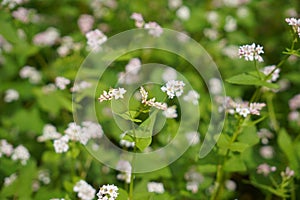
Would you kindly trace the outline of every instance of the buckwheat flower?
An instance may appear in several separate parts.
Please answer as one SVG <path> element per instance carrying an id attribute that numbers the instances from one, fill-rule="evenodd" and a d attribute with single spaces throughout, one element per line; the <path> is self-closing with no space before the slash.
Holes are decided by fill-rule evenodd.
<path id="1" fill-rule="evenodd" d="M 295 95 L 293 98 L 292 97 L 289 101 L 289 106 L 291 110 L 296 110 L 300 108 L 300 94 Z"/>
<path id="2" fill-rule="evenodd" d="M 48 94 L 57 90 L 56 86 L 54 85 L 56 84 L 50 83 L 46 85 L 45 84 L 42 88 L 42 92 L 45 94 Z"/>
<path id="3" fill-rule="evenodd" d="M 42 183 L 46 185 L 50 183 L 51 181 L 50 177 L 49 172 L 48 170 L 40 170 L 38 173 L 38 180 L 42 182 Z"/>
<path id="4" fill-rule="evenodd" d="M 86 33 L 87 43 L 88 47 L 92 50 L 99 51 L 101 49 L 101 45 L 105 42 L 107 41 L 107 36 L 101 31 L 97 29 L 90 31 Z"/>
<path id="5" fill-rule="evenodd" d="M 142 28 L 145 22 L 144 21 L 143 16 L 139 13 L 132 13 L 131 17 L 130 18 L 134 20 L 135 20 L 135 26 L 138 28 Z"/>
<path id="6" fill-rule="evenodd" d="M 222 91 L 222 84 L 220 79 L 216 78 L 211 78 L 209 81 L 209 90 L 211 93 L 217 95 L 215 94 L 220 94 Z"/>
<path id="7" fill-rule="evenodd" d="M 132 58 L 129 62 L 125 67 L 126 73 L 134 74 L 134 75 L 138 74 L 139 70 L 140 72 L 141 66 L 141 62 L 139 58 Z"/>
<path id="8" fill-rule="evenodd" d="M 186 188 L 189 192 L 190 191 L 195 194 L 196 193 L 198 192 L 199 188 L 199 183 L 194 181 L 190 181 L 186 183 Z"/>
<path id="9" fill-rule="evenodd" d="M 59 34 L 56 28 L 50 27 L 45 31 L 40 33 L 34 36 L 33 41 L 34 44 L 40 46 L 51 46 L 55 44 L 58 40 L 59 38 Z"/>
<path id="10" fill-rule="evenodd" d="M 66 86 L 70 84 L 71 81 L 68 79 L 67 78 L 58 76 L 58 77 L 55 78 L 55 83 L 56 87 L 60 89 L 61 90 L 67 89 L 66 88 Z"/>
<path id="11" fill-rule="evenodd" d="M 58 53 L 60 57 L 64 57 L 68 55 L 69 53 L 70 55 L 71 49 L 72 51 L 74 45 L 74 41 L 73 41 L 72 37 L 68 36 L 64 36 L 61 40 L 61 45 L 62 46 L 58 47 L 57 52 Z"/>
<path id="12" fill-rule="evenodd" d="M 264 128 L 260 129 L 257 133 L 258 136 L 261 140 L 262 144 L 267 144 L 269 143 L 269 139 L 272 139 L 274 137 L 272 132 L 271 132 L 267 129 Z"/>
<path id="13" fill-rule="evenodd" d="M 226 21 L 225 23 L 224 30 L 227 32 L 232 32 L 236 30 L 237 28 L 237 23 L 236 19 L 231 16 L 227 16 L 225 20 Z"/>
<path id="14" fill-rule="evenodd" d="M 94 23 L 94 19 L 93 16 L 86 14 L 81 14 L 77 22 L 78 25 L 80 30 L 82 33 L 86 33 L 92 29 Z"/>
<path id="15" fill-rule="evenodd" d="M 26 66 L 23 67 L 19 72 L 20 77 L 23 79 L 28 78 L 30 83 L 35 84 L 39 83 L 41 80 L 41 73 L 35 68 L 31 66 L 26 65 Z"/>
<path id="16" fill-rule="evenodd" d="M 84 91 L 84 90 L 92 87 L 92 84 L 89 82 L 85 81 L 81 81 L 77 83 L 74 83 L 73 87 L 69 90 L 72 92 L 79 92 Z"/>
<path id="17" fill-rule="evenodd" d="M 129 184 L 131 181 L 131 173 L 132 169 L 131 165 L 128 161 L 124 160 L 119 160 L 116 167 L 117 171 L 118 170 L 122 172 L 117 175 L 117 179 L 120 180 L 124 181 Z"/>
<path id="18" fill-rule="evenodd" d="M 14 151 L 13 146 L 4 139 L 3 139 L 1 140 L 0 141 L 0 157 L 1 159 L 2 155 L 4 155 L 8 157 L 11 156 Z"/>
<path id="19" fill-rule="evenodd" d="M 90 200 L 94 199 L 96 191 L 93 187 L 83 180 L 79 180 L 73 188 L 73 191 L 78 193 L 77 195 L 80 199 L 85 200 Z"/>
<path id="20" fill-rule="evenodd" d="M 7 89 L 5 93 L 4 100 L 5 102 L 9 103 L 13 101 L 15 101 L 19 99 L 19 95 L 18 91 L 17 91 L 13 89 L 8 89 L 8 91 Z"/>
<path id="21" fill-rule="evenodd" d="M 191 167 L 184 175 L 185 180 L 187 181 L 186 188 L 187 190 L 192 192 L 193 193 L 197 193 L 199 188 L 199 186 L 204 180 L 204 179 L 203 175 L 197 172 L 194 167 Z"/>
<path id="22" fill-rule="evenodd" d="M 273 75 L 271 75 L 269 80 L 266 81 L 270 82 L 275 82 L 279 77 L 280 70 L 278 67 L 272 74 Z M 260 70 L 267 76 L 270 75 L 270 73 L 277 67 L 274 65 L 270 66 L 267 66 Z"/>
<path id="23" fill-rule="evenodd" d="M 172 68 L 166 68 L 163 73 L 162 77 L 163 81 L 167 82 L 172 80 L 176 80 L 177 78 L 177 74 L 176 70 L 175 70 Z"/>
<path id="24" fill-rule="evenodd" d="M 6 52 L 10 52 L 12 50 L 13 46 L 1 35 L 0 36 L 0 54 L 2 51 Z"/>
<path id="25" fill-rule="evenodd" d="M 57 139 L 61 137 L 61 134 L 57 132 L 57 131 L 56 127 L 50 124 L 46 124 L 45 126 L 44 124 L 43 130 L 43 134 L 37 138 L 37 141 L 40 142 L 44 142 L 48 140 L 50 140 Z"/>
<path id="26" fill-rule="evenodd" d="M 217 39 L 218 39 L 219 35 L 219 33 L 217 29 L 213 28 L 205 28 L 203 31 L 204 36 L 213 41 Z"/>
<path id="27" fill-rule="evenodd" d="M 9 177 L 5 177 L 4 180 L 4 184 L 3 182 L 4 186 L 8 186 L 12 184 L 17 178 L 17 177 L 16 173 L 11 174 Z"/>
<path id="28" fill-rule="evenodd" d="M 237 106 L 235 110 L 235 112 L 244 117 L 247 117 L 250 113 L 250 111 L 248 107 L 244 107 L 240 104 L 237 104 Z"/>
<path id="29" fill-rule="evenodd" d="M 25 165 L 30 157 L 29 151 L 22 145 L 20 145 L 15 148 L 13 153 L 11 157 L 13 159 L 11 160 L 17 161 L 15 160 L 20 160 L 22 165 Z"/>
<path id="30" fill-rule="evenodd" d="M 272 159 L 274 156 L 274 150 L 272 146 L 264 146 L 262 147 L 261 147 L 259 151 L 261 156 L 266 159 Z"/>
<path id="31" fill-rule="evenodd" d="M 164 193 L 165 189 L 164 191 L 164 187 L 162 183 L 156 182 L 148 182 L 147 186 L 148 192 L 151 192 L 160 194 Z"/>
<path id="32" fill-rule="evenodd" d="M 232 59 L 236 58 L 239 56 L 235 53 L 238 51 L 238 47 L 234 45 L 227 45 L 229 46 L 224 46 L 226 47 L 222 48 L 222 53 L 226 56 L 227 56 Z"/>
<path id="33" fill-rule="evenodd" d="M 195 132 L 187 132 L 185 135 L 186 139 L 188 140 L 190 145 L 193 146 L 197 145 L 200 141 L 200 134 L 198 132 L 194 131 Z"/>
<path id="34" fill-rule="evenodd" d="M 177 116 L 176 106 L 173 106 L 169 107 L 165 110 L 163 111 L 163 115 L 167 118 L 177 118 L 178 114 Z"/>
<path id="35" fill-rule="evenodd" d="M 263 53 L 264 53 L 263 48 L 263 47 L 254 43 L 250 45 L 244 45 L 239 47 L 239 53 L 238 53 L 240 58 L 244 58 L 246 61 L 250 61 L 257 60 L 259 62 L 263 62 L 263 58 L 259 55 Z"/>
<path id="36" fill-rule="evenodd" d="M 118 196 L 118 187 L 112 184 L 113 185 L 106 184 L 108 185 L 103 185 L 100 189 L 98 193 L 97 192 L 98 200 L 115 200 Z"/>
<path id="37" fill-rule="evenodd" d="M 182 5 L 182 0 L 168 0 L 168 5 L 170 9 L 174 10 L 178 8 Z"/>
<path id="38" fill-rule="evenodd" d="M 230 180 L 226 180 L 225 182 L 225 186 L 228 191 L 235 191 L 237 186 L 235 182 L 236 181 Z"/>
<path id="39" fill-rule="evenodd" d="M 24 3 L 28 2 L 28 0 L 4 0 L 1 2 L 2 3 L 0 4 L 5 6 L 6 5 L 11 9 L 15 8 L 17 5 L 20 5 Z"/>
<path id="40" fill-rule="evenodd" d="M 288 24 L 288 25 L 292 26 L 293 29 L 298 35 L 300 38 L 300 19 L 292 18 L 286 18 L 285 20 Z"/>
<path id="41" fill-rule="evenodd" d="M 271 166 L 265 163 L 261 164 L 257 167 L 257 174 L 264 174 L 262 175 L 267 176 L 272 172 L 276 171 L 276 167 L 275 166 Z"/>
<path id="42" fill-rule="evenodd" d="M 260 111 L 263 110 L 261 109 L 267 105 L 265 103 L 261 103 L 253 102 L 255 103 L 250 103 L 249 108 L 250 113 L 253 115 L 260 115 Z"/>
<path id="43" fill-rule="evenodd" d="M 102 128 L 100 124 L 90 121 L 86 121 L 82 122 L 82 130 L 83 132 L 87 132 L 89 136 L 89 138 L 93 139 L 100 138 L 102 137 L 104 133 Z"/>
<path id="44" fill-rule="evenodd" d="M 289 113 L 288 118 L 288 119 L 292 121 L 296 121 L 299 120 L 300 116 L 300 113 L 297 111 L 293 111 Z"/>
<path id="45" fill-rule="evenodd" d="M 145 24 L 144 27 L 144 28 L 149 30 L 148 33 L 153 36 L 155 37 L 159 37 L 163 32 L 163 30 L 160 25 L 155 22 L 149 22 Z"/>
<path id="46" fill-rule="evenodd" d="M 30 18 L 29 14 L 30 16 L 30 10 L 23 7 L 19 7 L 18 9 L 12 12 L 12 16 L 16 19 L 24 23 L 29 23 L 30 20 L 29 16 Z"/>
<path id="47" fill-rule="evenodd" d="M 207 13 L 206 16 L 207 21 L 214 27 L 218 26 L 219 24 L 219 16 L 217 12 L 215 11 L 211 11 Z"/>
<path id="48" fill-rule="evenodd" d="M 112 100 L 114 98 L 115 100 L 124 98 L 124 93 L 125 95 L 126 91 L 124 88 L 113 89 L 115 88 L 110 88 L 108 92 L 107 91 L 103 91 L 103 95 L 102 93 L 98 99 L 101 103 L 103 101 Z"/>
<path id="49" fill-rule="evenodd" d="M 166 85 L 161 87 L 161 90 L 164 92 L 166 92 L 169 98 L 172 99 L 174 98 L 174 96 L 178 97 L 182 95 L 183 94 L 183 90 L 185 85 L 183 81 L 171 80 L 167 82 Z"/>
<path id="50" fill-rule="evenodd" d="M 69 137 L 67 138 L 73 141 L 80 141 L 82 133 L 82 131 L 83 131 L 81 126 L 78 125 L 74 122 L 72 122 L 68 124 L 68 128 L 63 132 Z"/>
<path id="51" fill-rule="evenodd" d="M 198 105 L 198 101 L 200 97 L 199 93 L 198 93 L 194 90 L 190 90 L 187 95 L 184 96 L 183 99 L 185 101 L 193 103 L 194 105 Z"/>
<path id="52" fill-rule="evenodd" d="M 177 17 L 180 19 L 184 21 L 188 20 L 190 17 L 190 9 L 186 6 L 181 6 L 176 12 Z"/>
<path id="53" fill-rule="evenodd" d="M 127 140 L 128 139 L 124 139 L 125 135 L 126 137 L 126 132 L 125 132 L 121 134 L 120 137 L 120 143 L 119 141 L 120 146 L 128 148 L 133 148 L 135 146 L 135 142 Z"/>
<path id="54" fill-rule="evenodd" d="M 281 172 L 281 176 L 286 179 L 288 179 L 292 178 L 295 174 L 294 170 L 292 170 L 288 167 L 286 167 L 285 171 L 283 171 Z"/>
<path id="55" fill-rule="evenodd" d="M 160 102 L 156 102 L 156 99 L 154 98 L 147 100 L 148 96 L 148 92 L 142 87 L 140 87 L 140 92 L 142 100 L 142 103 L 148 106 L 157 108 L 158 109 L 163 110 L 167 110 L 167 104 L 165 103 Z"/>
<path id="56" fill-rule="evenodd" d="M 56 153 L 63 153 L 68 151 L 69 147 L 68 143 L 69 139 L 68 135 L 65 135 L 60 138 L 55 140 L 54 141 L 54 149 Z"/>

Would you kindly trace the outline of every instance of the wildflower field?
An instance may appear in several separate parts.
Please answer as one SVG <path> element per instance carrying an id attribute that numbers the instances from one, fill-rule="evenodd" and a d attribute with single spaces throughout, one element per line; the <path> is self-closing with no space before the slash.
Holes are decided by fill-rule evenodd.
<path id="1" fill-rule="evenodd" d="M 207 200 L 300 200 L 300 2 L 296 0 L 174 0 L 150 1 L 108 0 L 0 0 L 0 199 L 41 200 Z"/>

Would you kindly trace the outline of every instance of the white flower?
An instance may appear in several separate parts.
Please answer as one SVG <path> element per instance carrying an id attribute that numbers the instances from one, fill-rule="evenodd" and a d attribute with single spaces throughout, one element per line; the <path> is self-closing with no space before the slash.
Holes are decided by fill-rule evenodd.
<path id="1" fill-rule="evenodd" d="M 67 134 L 68 138 L 69 139 L 73 141 L 80 141 L 82 133 L 82 130 L 81 126 L 78 125 L 74 122 L 72 122 L 68 124 L 68 128 L 63 132 L 66 134 Z"/>
<path id="2" fill-rule="evenodd" d="M 231 16 L 227 16 L 226 19 L 226 23 L 224 27 L 224 30 L 227 32 L 232 32 L 236 30 L 237 28 L 237 23 L 235 19 Z"/>
<path id="3" fill-rule="evenodd" d="M 273 133 L 268 130 L 268 129 L 263 128 L 261 129 L 257 132 L 258 137 L 261 139 L 262 144 L 267 144 L 269 143 L 269 139 L 272 139 L 273 137 Z"/>
<path id="4" fill-rule="evenodd" d="M 184 96 L 183 99 L 185 101 L 193 103 L 194 105 L 198 105 L 198 101 L 200 97 L 199 93 L 198 93 L 194 90 L 190 90 L 187 95 Z"/>
<path id="5" fill-rule="evenodd" d="M 236 113 L 240 115 L 241 116 L 246 117 L 250 114 L 255 115 L 260 115 L 260 111 L 263 110 L 261 109 L 267 105 L 264 103 L 260 103 L 254 102 L 249 104 L 251 105 L 247 105 L 250 103 L 246 102 L 242 102 L 238 103 L 233 101 L 230 97 L 227 97 L 226 100 L 226 105 L 225 105 L 227 112 L 231 113 L 229 114 L 234 114 Z"/>
<path id="6" fill-rule="evenodd" d="M 161 90 L 164 92 L 166 92 L 169 98 L 172 99 L 173 99 L 175 95 L 176 96 L 178 97 L 182 95 L 183 91 L 183 89 L 185 85 L 183 81 L 171 80 L 167 82 L 166 85 L 161 87 Z"/>
<path id="7" fill-rule="evenodd" d="M 120 141 L 120 145 L 123 147 L 129 148 L 133 148 L 135 146 L 135 142 L 131 141 L 129 141 L 126 139 L 123 138 L 126 136 L 126 132 L 124 132 L 124 133 L 120 135 L 121 140 Z"/>
<path id="8" fill-rule="evenodd" d="M 237 111 L 235 112 L 244 117 L 247 117 L 248 114 L 250 114 L 250 112 L 249 108 L 245 107 L 241 107 L 240 105 L 238 106 L 237 107 L 235 111 Z"/>
<path id="9" fill-rule="evenodd" d="M 261 109 L 267 105 L 264 103 L 260 103 L 252 102 L 254 103 L 250 103 L 249 108 L 249 110 L 252 115 L 260 115 L 260 110 L 263 110 Z"/>
<path id="10" fill-rule="evenodd" d="M 235 191 L 237 186 L 235 182 L 231 180 L 226 180 L 225 182 L 225 186 L 227 190 L 231 191 Z"/>
<path id="11" fill-rule="evenodd" d="M 88 47 L 92 50 L 98 51 L 102 48 L 100 46 L 105 42 L 107 41 L 107 36 L 103 34 L 104 33 L 97 29 L 96 29 L 92 31 L 90 31 L 87 33 L 86 34 L 87 41 Z"/>
<path id="12" fill-rule="evenodd" d="M 141 67 L 141 63 L 140 59 L 136 58 L 132 58 L 129 62 L 125 67 L 126 73 L 135 74 L 135 75 L 140 71 Z"/>
<path id="13" fill-rule="evenodd" d="M 286 18 L 285 20 L 288 24 L 289 25 L 293 27 L 293 29 L 298 35 L 300 38 L 300 19 L 292 18 Z"/>
<path id="14" fill-rule="evenodd" d="M 140 92 L 142 99 L 142 103 L 148 106 L 157 108 L 158 109 L 165 110 L 167 109 L 167 105 L 166 103 L 158 102 L 155 101 L 155 98 L 154 98 L 147 100 L 148 96 L 148 92 L 142 87 L 140 87 Z"/>
<path id="15" fill-rule="evenodd" d="M 285 171 L 282 171 L 281 174 L 282 178 L 284 178 L 288 179 L 292 178 L 295 174 L 294 170 L 292 170 L 288 167 L 286 167 Z"/>
<path id="16" fill-rule="evenodd" d="M 189 19 L 190 17 L 190 9 L 186 6 L 181 6 L 176 12 L 177 17 L 180 18 L 180 19 L 185 21 Z"/>
<path id="17" fill-rule="evenodd" d="M 47 185 L 48 184 L 51 182 L 50 175 L 49 176 L 49 171 L 47 170 L 40 170 L 38 173 L 38 180 Z"/>
<path id="18" fill-rule="evenodd" d="M 263 174 L 264 176 L 268 176 L 270 172 L 272 172 L 276 171 L 276 167 L 275 166 L 271 166 L 265 163 L 261 164 L 257 167 L 257 174 Z"/>
<path id="19" fill-rule="evenodd" d="M 29 66 L 25 66 L 20 70 L 19 74 L 22 79 L 28 78 L 30 83 L 35 84 L 39 83 L 41 80 L 41 76 L 40 72 L 33 67 Z"/>
<path id="20" fill-rule="evenodd" d="M 270 75 L 271 72 L 274 72 L 271 75 L 270 80 L 269 78 L 268 82 L 275 82 L 279 77 L 280 70 L 279 68 L 275 69 L 277 67 L 274 65 L 270 66 L 267 66 L 260 70 L 267 76 Z"/>
<path id="21" fill-rule="evenodd" d="M 16 173 L 11 174 L 9 177 L 5 177 L 4 179 L 4 183 L 2 183 L 6 186 L 8 186 L 12 184 L 17 178 L 17 177 Z"/>
<path id="22" fill-rule="evenodd" d="M 207 13 L 206 16 L 207 21 L 214 27 L 218 26 L 219 22 L 219 16 L 217 12 L 215 11 L 211 11 Z"/>
<path id="23" fill-rule="evenodd" d="M 171 80 L 175 80 L 177 78 L 177 74 L 176 70 L 175 70 L 172 68 L 166 68 L 163 73 L 162 78 L 165 82 L 167 82 Z"/>
<path id="24" fill-rule="evenodd" d="M 152 192 L 160 194 L 164 193 L 164 187 L 162 183 L 156 182 L 149 182 L 147 185 L 148 192 Z"/>
<path id="25" fill-rule="evenodd" d="M 70 138 L 66 135 L 64 136 L 61 137 L 61 138 L 54 140 L 54 148 L 56 153 L 63 153 L 68 151 L 69 147 L 68 143 L 69 139 Z"/>
<path id="26" fill-rule="evenodd" d="M 128 161 L 124 160 L 119 160 L 116 167 L 117 171 L 118 170 L 122 172 L 118 174 L 117 177 L 118 180 L 122 180 L 129 184 L 131 181 L 131 173 L 132 169 L 131 165 Z"/>
<path id="27" fill-rule="evenodd" d="M 211 78 L 209 81 L 209 90 L 212 94 L 217 95 L 215 94 L 220 94 L 222 91 L 222 84 L 220 79 L 216 78 Z"/>
<path id="28" fill-rule="evenodd" d="M 18 91 L 17 91 L 13 89 L 10 89 L 6 90 L 5 94 L 4 101 L 8 103 L 14 101 L 18 100 L 19 99 L 19 95 Z"/>
<path id="29" fill-rule="evenodd" d="M 78 20 L 78 22 L 77 22 L 81 32 L 84 33 L 85 33 L 91 30 L 93 26 L 94 22 L 94 20 L 93 16 L 85 14 L 84 14 L 80 15 L 80 16 Z"/>
<path id="30" fill-rule="evenodd" d="M 219 37 L 219 33 L 217 29 L 213 28 L 205 28 L 203 31 L 204 36 L 211 40 L 215 40 Z"/>
<path id="31" fill-rule="evenodd" d="M 264 146 L 262 147 L 261 147 L 259 151 L 261 156 L 266 159 L 272 159 L 274 156 L 274 150 L 272 146 Z"/>
<path id="32" fill-rule="evenodd" d="M 172 106 L 170 107 L 169 107 L 165 110 L 163 111 L 163 115 L 167 118 L 175 118 L 179 115 L 177 115 L 176 106 Z"/>
<path id="33" fill-rule="evenodd" d="M 38 34 L 34 36 L 33 41 L 34 44 L 40 46 L 50 46 L 54 45 L 59 38 L 59 34 L 57 30 L 58 29 L 52 28 L 54 27 L 49 27 L 46 31 L 39 33 Z"/>
<path id="34" fill-rule="evenodd" d="M 1 3 L 1 5 L 8 5 L 9 8 L 12 9 L 16 7 L 18 5 L 20 5 L 24 3 L 28 2 L 28 0 L 3 0 Z"/>
<path id="35" fill-rule="evenodd" d="M 187 132 L 185 135 L 185 136 L 188 141 L 190 145 L 191 143 L 191 146 L 193 146 L 199 143 L 200 141 L 200 134 L 197 132 Z"/>
<path id="36" fill-rule="evenodd" d="M 257 45 L 254 43 L 251 45 L 244 45 L 239 47 L 239 57 L 241 58 L 245 57 L 243 58 L 247 61 L 251 61 L 256 60 L 259 62 L 263 62 L 263 58 L 259 55 L 263 53 L 264 53 L 263 48 L 263 47 L 259 45 L 255 46 Z"/>
<path id="37" fill-rule="evenodd" d="M 39 136 L 37 139 L 38 142 L 43 142 L 49 140 L 57 139 L 61 137 L 61 134 L 57 132 L 57 131 L 56 127 L 50 124 L 46 124 L 43 129 L 43 135 Z"/>
<path id="38" fill-rule="evenodd" d="M 73 188 L 73 191 L 78 193 L 77 195 L 80 199 L 85 200 L 90 200 L 94 199 L 96 191 L 93 187 L 83 180 L 79 180 Z"/>
<path id="39" fill-rule="evenodd" d="M 95 123 L 91 121 L 86 121 L 82 122 L 82 129 L 81 127 L 76 125 L 78 130 L 78 135 L 80 143 L 86 145 L 87 143 L 90 139 L 101 138 L 103 135 L 103 130 L 101 126 L 97 123 Z"/>
<path id="40" fill-rule="evenodd" d="M 102 186 L 97 194 L 98 198 L 98 200 L 115 200 L 118 196 L 118 187 L 116 187 L 116 186 L 112 184 L 112 185 L 107 184 Z"/>
<path id="41" fill-rule="evenodd" d="M 68 79 L 64 77 L 59 77 L 61 76 L 55 78 L 55 83 L 56 87 L 60 89 L 60 90 L 64 90 L 65 89 L 67 85 L 69 85 L 71 81 Z"/>
<path id="42" fill-rule="evenodd" d="M 23 7 L 19 7 L 18 9 L 12 12 L 12 16 L 16 19 L 17 19 L 22 22 L 24 23 L 28 23 L 30 20 L 30 10 Z"/>
<path id="43" fill-rule="evenodd" d="M 13 159 L 11 160 L 20 160 L 22 165 L 24 165 L 28 162 L 27 161 L 30 157 L 29 151 L 22 145 L 20 145 L 15 148 L 11 158 Z"/>
<path id="44" fill-rule="evenodd" d="M 182 5 L 182 0 L 168 0 L 168 5 L 170 9 L 176 9 Z"/>
<path id="45" fill-rule="evenodd" d="M 155 37 L 159 37 L 163 32 L 163 30 L 160 25 L 155 22 L 149 22 L 145 24 L 144 27 L 144 28 L 149 30 L 148 33 L 153 36 Z"/>
<path id="46" fill-rule="evenodd" d="M 1 140 L 0 141 L 0 158 L 1 158 L 3 154 L 9 157 L 13 152 L 14 151 L 13 147 L 9 142 L 8 144 L 7 140 L 3 139 Z"/>
<path id="47" fill-rule="evenodd" d="M 195 194 L 196 193 L 198 192 L 199 188 L 199 183 L 194 181 L 188 181 L 186 184 L 186 188 L 189 192 L 190 191 Z"/>
<path id="48" fill-rule="evenodd" d="M 117 99 L 124 98 L 124 93 L 125 95 L 126 91 L 124 88 L 120 88 L 116 89 L 112 88 L 107 92 L 108 91 L 103 91 L 103 95 L 102 93 L 98 99 L 100 102 L 109 100 L 113 99 L 113 98 L 117 100 Z"/>
<path id="49" fill-rule="evenodd" d="M 72 92 L 79 92 L 91 87 L 92 87 L 92 84 L 89 82 L 83 81 L 81 81 L 77 83 L 74 83 L 73 87 L 69 90 Z"/>
<path id="50" fill-rule="evenodd" d="M 143 16 L 139 13 L 133 13 L 130 18 L 134 20 L 135 20 L 135 26 L 138 28 L 142 28 L 145 22 L 144 21 Z"/>

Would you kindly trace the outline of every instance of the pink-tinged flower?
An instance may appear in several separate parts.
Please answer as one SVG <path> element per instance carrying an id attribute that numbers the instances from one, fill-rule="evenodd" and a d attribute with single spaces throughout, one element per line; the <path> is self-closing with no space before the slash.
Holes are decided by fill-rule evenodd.
<path id="1" fill-rule="evenodd" d="M 155 37 L 159 37 L 163 32 L 163 30 L 160 25 L 155 22 L 149 22 L 145 24 L 144 27 L 144 28 L 149 30 L 148 33 L 153 36 Z"/>
<path id="2" fill-rule="evenodd" d="M 140 87 L 140 92 L 142 99 L 142 103 L 148 106 L 157 108 L 158 109 L 163 110 L 167 110 L 167 105 L 166 103 L 158 102 L 154 101 L 157 99 L 153 98 L 152 98 L 148 100 L 147 101 L 148 96 L 148 92 L 142 87 Z"/>
<path id="3" fill-rule="evenodd" d="M 292 27 L 295 33 L 296 32 L 300 38 L 300 19 L 292 18 L 286 18 L 285 20 L 288 24 L 288 25 L 292 26 Z"/>
<path id="4" fill-rule="evenodd" d="M 275 166 L 271 166 L 265 163 L 261 164 L 257 167 L 257 174 L 264 174 L 262 175 L 267 176 L 270 174 L 268 173 L 274 172 L 276 171 L 276 167 Z"/>
<path id="5" fill-rule="evenodd" d="M 96 191 L 94 188 L 85 181 L 84 180 L 80 180 L 80 182 L 79 180 L 73 188 L 73 191 L 78 193 L 77 195 L 80 199 L 85 200 L 90 200 L 94 199 Z"/>
<path id="6" fill-rule="evenodd" d="M 274 156 L 274 148 L 271 146 L 264 146 L 262 147 L 261 147 L 259 151 L 261 156 L 266 159 L 272 159 Z"/>
<path id="7" fill-rule="evenodd" d="M 1 5 L 7 6 L 6 5 L 11 9 L 15 8 L 17 5 L 20 5 L 24 3 L 28 2 L 28 0 L 3 0 L 1 3 Z"/>
<path id="8" fill-rule="evenodd" d="M 107 36 L 101 31 L 97 29 L 95 29 L 95 30 L 87 32 L 85 36 L 86 36 L 87 40 L 88 47 L 92 50 L 99 51 L 101 49 L 101 45 L 105 42 L 107 41 Z"/>
<path id="9" fill-rule="evenodd" d="M 185 101 L 193 103 L 194 105 L 198 105 L 198 101 L 200 97 L 199 93 L 194 90 L 190 90 L 187 95 L 184 96 L 183 99 Z"/>
<path id="10" fill-rule="evenodd" d="M 14 150 L 12 145 L 11 144 L 6 141 L 8 140 L 3 139 L 1 140 L 0 141 L 0 157 L 1 159 L 2 155 L 9 156 L 7 157 L 11 156 Z"/>
<path id="11" fill-rule="evenodd" d="M 296 110 L 300 108 L 300 94 L 295 95 L 292 99 L 289 100 L 289 106 L 291 110 Z"/>
<path id="12" fill-rule="evenodd" d="M 33 39 L 33 43 L 36 45 L 41 46 L 51 46 L 55 44 L 58 40 L 59 38 L 59 34 L 57 30 L 58 29 L 52 28 L 54 27 L 49 27 L 46 31 L 36 34 Z"/>
<path id="13" fill-rule="evenodd" d="M 94 19 L 93 16 L 87 14 L 84 14 L 80 15 L 80 16 L 78 20 L 78 22 L 77 22 L 81 32 L 84 33 L 86 33 L 92 29 L 94 23 Z"/>
<path id="14" fill-rule="evenodd" d="M 260 115 L 260 111 L 263 110 L 261 109 L 267 105 L 264 103 L 257 103 L 253 102 L 255 103 L 250 103 L 249 109 L 251 114 L 256 115 Z"/>
<path id="15" fill-rule="evenodd" d="M 280 70 L 278 67 L 277 70 L 275 65 L 271 65 L 273 66 L 267 66 L 260 70 L 267 76 L 271 74 L 270 78 L 268 78 L 270 79 L 266 81 L 271 82 L 275 82 L 279 77 Z M 270 73 L 273 72 L 272 74 Z"/>
<path id="16" fill-rule="evenodd" d="M 261 129 L 257 132 L 258 137 L 261 139 L 262 144 L 267 144 L 269 143 L 269 139 L 272 139 L 274 137 L 273 133 L 268 130 L 268 129 L 263 128 Z"/>
<path id="17" fill-rule="evenodd" d="M 295 174 L 294 170 L 293 170 L 288 167 L 286 167 L 285 171 L 283 171 L 281 172 L 281 176 L 286 179 L 288 179 L 292 178 Z"/>
<path id="18" fill-rule="evenodd" d="M 12 12 L 12 16 L 16 19 L 24 23 L 29 23 L 30 20 L 29 16 L 30 14 L 30 10 L 27 9 L 22 7 L 19 7 L 18 9 Z"/>
<path id="19" fill-rule="evenodd" d="M 244 58 L 246 61 L 250 61 L 257 60 L 259 62 L 263 62 L 263 58 L 259 55 L 263 53 L 264 53 L 263 48 L 263 47 L 259 45 L 255 46 L 257 45 L 254 43 L 251 45 L 244 45 L 239 47 L 239 53 L 238 53 L 240 58 Z"/>
<path id="20" fill-rule="evenodd" d="M 126 91 L 124 88 L 120 88 L 116 89 L 112 88 L 107 92 L 108 91 L 103 91 L 103 95 L 102 93 L 98 99 L 98 101 L 102 102 L 103 101 L 112 100 L 114 98 L 115 100 L 124 98 L 124 93 L 125 95 Z"/>
<path id="21" fill-rule="evenodd" d="M 133 13 L 130 18 L 134 20 L 135 20 L 135 26 L 138 28 L 142 28 L 145 22 L 144 21 L 143 16 L 139 13 Z"/>

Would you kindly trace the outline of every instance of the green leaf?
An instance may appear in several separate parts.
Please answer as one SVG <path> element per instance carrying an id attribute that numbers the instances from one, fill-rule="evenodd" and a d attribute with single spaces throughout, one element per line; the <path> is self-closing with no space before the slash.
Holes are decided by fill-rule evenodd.
<path id="1" fill-rule="evenodd" d="M 233 84 L 243 85 L 247 85 L 264 86 L 273 89 L 277 89 L 280 87 L 276 84 L 270 83 L 259 79 L 259 78 L 253 75 L 248 74 L 244 73 L 232 77 L 228 79 L 226 79 L 227 82 Z"/>
<path id="2" fill-rule="evenodd" d="M 114 112 L 114 114 L 115 114 L 126 120 L 128 120 L 134 122 L 141 122 L 143 121 L 139 119 L 135 119 L 136 116 L 138 112 L 136 111 L 129 111 L 122 113 L 118 113 Z"/>
<path id="3" fill-rule="evenodd" d="M 248 146 L 252 146 L 258 143 L 259 142 L 259 138 L 257 134 L 257 131 L 255 126 L 246 126 L 238 137 L 237 139 L 238 141 L 248 145 Z"/>
<path id="4" fill-rule="evenodd" d="M 119 194 L 117 198 L 115 199 L 118 200 L 128 200 L 128 195 L 126 191 L 121 188 L 119 188 L 118 191 Z"/>
<path id="5" fill-rule="evenodd" d="M 235 156 L 225 162 L 224 166 L 224 170 L 228 172 L 245 172 L 247 169 L 245 164 L 241 158 L 239 157 L 241 156 Z"/>
<path id="6" fill-rule="evenodd" d="M 247 147 L 248 149 L 249 145 L 245 143 L 237 142 L 233 142 L 235 143 L 232 143 L 229 147 L 230 150 L 234 152 L 243 152 Z"/>

